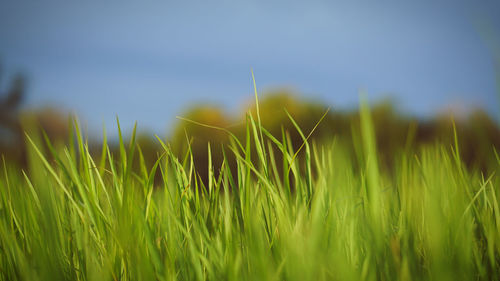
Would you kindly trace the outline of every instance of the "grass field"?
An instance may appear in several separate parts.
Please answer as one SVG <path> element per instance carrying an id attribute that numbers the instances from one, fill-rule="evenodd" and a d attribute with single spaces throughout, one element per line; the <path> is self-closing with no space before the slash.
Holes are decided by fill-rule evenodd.
<path id="1" fill-rule="evenodd" d="M 483 172 L 466 168 L 461 160 L 458 146 L 436 144 L 394 152 L 394 165 L 390 168 L 379 166 L 369 108 L 362 103 L 359 136 L 353 139 L 357 151 L 348 150 L 342 140 L 335 139 L 323 144 L 312 144 L 307 138 L 308 132 L 303 132 L 304 144 L 299 151 L 293 151 L 285 133 L 272 137 L 260 124 L 259 115 L 247 117 L 247 138 L 242 140 L 232 138 L 231 147 L 212 144 L 208 151 L 222 149 L 237 162 L 209 168 L 209 180 L 202 181 L 196 175 L 196 164 L 189 153 L 181 160 L 175 157 L 167 144 L 158 139 L 164 149 L 156 163 L 143 163 L 140 148 L 134 142 L 134 133 L 126 145 L 120 137 L 120 152 L 114 156 L 104 143 L 101 156 L 93 158 L 77 125 L 72 147 L 49 146 L 34 135 L 29 138 L 30 168 L 25 172 L 4 161 L 0 178 L 0 280 L 500 280 L 500 240 L 499 179 L 500 158 Z M 140 163 L 139 168 L 132 168 L 132 163 Z"/>

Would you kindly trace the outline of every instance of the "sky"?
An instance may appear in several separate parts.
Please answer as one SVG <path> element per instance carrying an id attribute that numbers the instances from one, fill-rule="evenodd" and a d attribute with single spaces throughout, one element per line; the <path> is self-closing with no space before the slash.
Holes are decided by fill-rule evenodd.
<path id="1" fill-rule="evenodd" d="M 252 68 L 255 74 L 259 93 L 282 87 L 294 89 L 301 97 L 318 100 L 337 108 L 351 108 L 358 104 L 361 90 L 371 101 L 390 96 L 403 112 L 423 117 L 432 115 L 450 106 L 464 108 L 483 107 L 498 118 L 500 107 L 495 78 L 494 52 L 482 34 L 480 26 L 484 23 L 500 36 L 500 1 L 388 1 L 190 1 L 34 1 L 0 0 L 0 64 L 2 73 L 0 89 L 5 89 L 11 76 L 20 72 L 28 76 L 27 107 L 51 106 L 67 112 L 75 112 L 91 132 L 99 132 L 104 124 L 112 136 L 116 115 L 127 130 L 137 121 L 140 128 L 164 135 L 176 122 L 175 116 L 180 115 L 194 103 L 221 105 L 234 113 L 253 97 Z"/>

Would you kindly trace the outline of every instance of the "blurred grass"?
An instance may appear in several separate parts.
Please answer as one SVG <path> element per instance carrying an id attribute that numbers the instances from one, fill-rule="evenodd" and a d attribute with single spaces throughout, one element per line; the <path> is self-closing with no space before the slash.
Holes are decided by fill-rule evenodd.
<path id="1" fill-rule="evenodd" d="M 451 127 L 451 142 L 435 139 L 429 142 L 414 142 L 416 132 L 405 128 L 404 138 L 395 140 L 404 144 L 385 152 L 379 138 L 398 124 L 398 119 L 383 119 L 382 126 L 376 118 L 378 110 L 362 102 L 358 115 L 348 119 L 349 137 L 326 133 L 322 141 L 304 141 L 313 128 L 298 121 L 298 113 L 287 106 L 289 127 L 266 128 L 266 113 L 277 116 L 261 102 L 258 117 L 252 109 L 247 110 L 245 125 L 228 136 L 227 131 L 203 127 L 203 135 L 221 132 L 227 139 L 205 145 L 206 164 L 197 159 L 192 145 L 179 157 L 168 142 L 157 138 L 162 149 L 153 160 L 146 158 L 135 129 L 127 144 L 121 136 L 117 149 L 113 149 L 104 140 L 98 158 L 90 152 L 89 144 L 82 134 L 76 121 L 73 125 L 77 134 L 69 134 L 69 145 L 45 143 L 43 135 L 29 134 L 28 168 L 22 170 L 12 162 L 3 160 L 0 182 L 0 279 L 5 280 L 430 280 L 496 280 L 500 278 L 500 216 L 498 204 L 500 159 L 489 138 L 484 138 L 480 148 L 493 160 L 484 162 L 485 167 L 465 164 L 461 124 Z M 191 132 L 187 128 L 182 139 L 190 144 Z M 390 158 L 392 165 L 384 165 L 384 158 Z M 303 148 L 295 159 L 296 150 L 303 144 Z M 321 118 L 314 118 L 313 127 Z"/>

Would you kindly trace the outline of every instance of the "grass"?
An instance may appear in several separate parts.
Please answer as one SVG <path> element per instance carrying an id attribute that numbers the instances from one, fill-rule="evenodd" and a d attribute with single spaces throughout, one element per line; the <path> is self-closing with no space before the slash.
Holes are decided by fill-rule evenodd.
<path id="1" fill-rule="evenodd" d="M 234 154 L 219 167 L 209 166 L 209 180 L 203 181 L 198 177 L 191 153 L 179 160 L 166 144 L 159 138 L 164 150 L 155 163 L 145 163 L 135 140 L 135 128 L 129 143 L 125 144 L 120 130 L 120 152 L 112 155 L 104 140 L 101 157 L 93 159 L 77 124 L 69 147 L 52 146 L 33 136 L 29 136 L 30 168 L 25 172 L 4 161 L 0 178 L 0 280 L 495 280 L 500 279 L 500 213 L 498 204 L 500 160 L 490 166 L 487 174 L 465 168 L 457 146 L 450 147 L 438 144 L 394 152 L 395 165 L 390 168 L 380 167 L 369 108 L 362 102 L 360 130 L 353 141 L 357 150 L 349 151 L 343 140 L 338 139 L 316 146 L 305 137 L 309 132 L 301 133 L 305 142 L 300 152 L 293 151 L 286 132 L 279 136 L 271 136 L 251 115 L 247 115 L 247 136 L 243 141 L 230 136 L 232 145 L 224 148 L 212 143 L 207 150 L 223 149 L 225 155 Z M 132 163 L 141 163 L 134 169 Z"/>

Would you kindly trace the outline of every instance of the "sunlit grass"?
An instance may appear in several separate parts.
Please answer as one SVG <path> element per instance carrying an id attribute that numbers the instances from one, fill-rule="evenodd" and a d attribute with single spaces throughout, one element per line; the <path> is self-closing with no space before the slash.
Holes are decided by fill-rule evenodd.
<path id="1" fill-rule="evenodd" d="M 499 280 L 500 274 L 500 216 L 498 202 L 500 161 L 490 168 L 490 175 L 463 166 L 458 148 L 435 144 L 413 151 L 395 152 L 393 168 L 380 168 L 369 108 L 362 102 L 360 131 L 352 141 L 359 144 L 359 153 L 350 150 L 348 145 L 337 139 L 317 145 L 308 142 L 308 132 L 300 132 L 305 144 L 299 152 L 293 150 L 286 132 L 274 137 L 260 125 L 260 119 L 247 115 L 247 136 L 242 141 L 230 135 L 232 145 L 223 147 L 212 143 L 208 148 L 208 156 L 214 149 L 223 149 L 226 159 L 220 167 L 213 167 L 209 156 L 208 180 L 200 179 L 190 151 L 181 159 L 177 159 L 167 143 L 159 139 L 164 150 L 155 163 L 145 163 L 135 140 L 135 129 L 127 145 L 120 134 L 120 149 L 117 155 L 112 154 L 104 141 L 101 156 L 95 160 L 90 154 L 88 146 L 77 125 L 69 147 L 51 147 L 35 136 L 29 136 L 30 168 L 26 173 L 4 161 L 0 178 L 0 280 L 353 280 Z M 131 167 L 134 161 L 140 163 L 138 170 Z"/>

